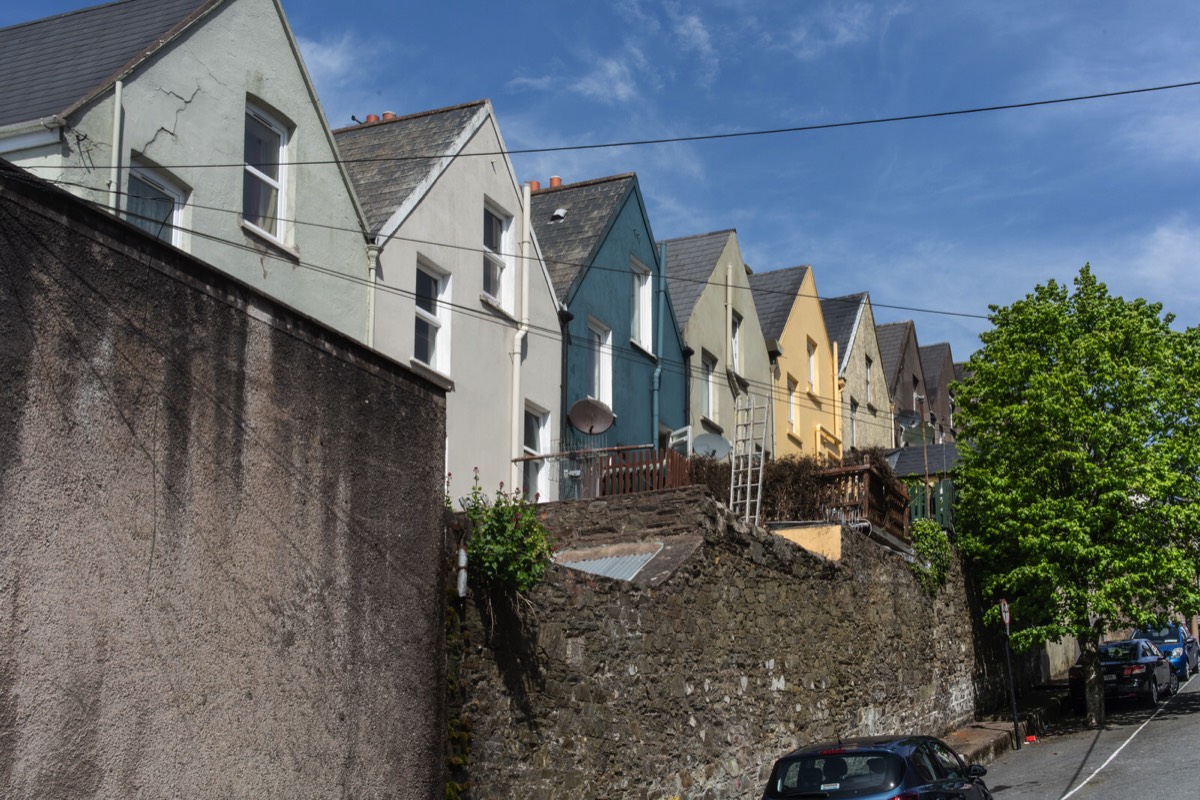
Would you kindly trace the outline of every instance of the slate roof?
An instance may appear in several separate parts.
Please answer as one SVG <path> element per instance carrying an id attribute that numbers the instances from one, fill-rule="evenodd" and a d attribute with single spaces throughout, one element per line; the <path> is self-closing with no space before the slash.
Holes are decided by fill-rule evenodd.
<path id="1" fill-rule="evenodd" d="M 838 367 L 840 373 L 846 362 L 851 338 L 868 296 L 866 292 L 832 298 L 821 298 L 820 303 L 827 333 L 831 343 L 836 341 L 841 362 Z"/>
<path id="2" fill-rule="evenodd" d="M 894 389 L 894 383 L 900 367 L 903 354 L 903 350 L 909 331 L 914 328 L 914 323 L 910 320 L 876 326 L 876 330 L 879 347 L 888 386 Z"/>
<path id="3" fill-rule="evenodd" d="M 766 340 L 780 340 L 791 310 L 799 293 L 801 285 L 809 269 L 807 265 L 765 272 L 750 274 L 749 279 L 760 325 Z"/>
<path id="4" fill-rule="evenodd" d="M 944 475 L 954 470 L 960 458 L 955 443 L 945 443 L 943 444 L 930 444 L 925 447 L 915 446 L 900 448 L 889 453 L 888 460 L 897 476 L 901 478 L 925 475 L 926 451 L 928 455 L 928 467 L 930 475 Z"/>
<path id="5" fill-rule="evenodd" d="M 736 231 L 730 229 L 720 231 L 666 240 L 666 269 L 668 290 L 680 327 L 686 325 L 697 302 L 712 277 L 720 255 Z"/>
<path id="6" fill-rule="evenodd" d="M 335 130 L 333 134 L 341 157 L 354 185 L 372 233 L 377 234 L 399 208 L 437 167 L 442 157 L 450 155 L 455 143 L 487 103 L 486 99 L 473 102 Z"/>
<path id="7" fill-rule="evenodd" d="M 154 52 L 222 0 L 123 0 L 0 29 L 0 126 L 37 120 L 57 114 L 64 115 L 111 86 L 115 80 Z"/>
<path id="8" fill-rule="evenodd" d="M 531 195 L 531 220 L 557 295 L 562 302 L 566 303 L 566 296 L 580 271 L 591 263 L 623 200 L 636 184 L 636 175 L 632 173 L 619 175 L 542 189 Z M 567 212 L 559 221 L 552 218 L 559 208 Z"/>
<path id="9" fill-rule="evenodd" d="M 950 346 L 947 341 L 919 347 L 919 355 L 927 387 L 932 391 L 940 386 L 942 367 L 950 356 Z M 954 375 L 947 376 L 947 384 L 954 380 Z"/>

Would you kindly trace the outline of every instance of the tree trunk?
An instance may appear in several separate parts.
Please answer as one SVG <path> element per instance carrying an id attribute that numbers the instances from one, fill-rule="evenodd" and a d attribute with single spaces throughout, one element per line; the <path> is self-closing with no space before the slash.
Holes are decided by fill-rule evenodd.
<path id="1" fill-rule="evenodd" d="M 1098 648 L 1099 642 L 1099 632 L 1092 628 L 1090 635 L 1077 637 L 1081 653 L 1081 664 L 1084 679 L 1087 725 L 1097 729 L 1105 724 L 1104 683 Z"/>

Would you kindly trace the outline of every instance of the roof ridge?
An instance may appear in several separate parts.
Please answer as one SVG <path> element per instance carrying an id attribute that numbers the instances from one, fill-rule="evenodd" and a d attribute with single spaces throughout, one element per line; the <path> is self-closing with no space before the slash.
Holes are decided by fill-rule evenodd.
<path id="1" fill-rule="evenodd" d="M 729 228 L 720 230 L 703 233 L 694 234 L 666 239 L 659 241 L 667 243 L 683 241 L 689 239 L 694 239 L 710 237 L 725 234 L 736 233 L 736 228 Z"/>
<path id="2" fill-rule="evenodd" d="M 113 0 L 109 2 L 72 10 L 53 15 L 16 23 L 0 28 L 0 31 L 6 31 L 27 26 L 46 23 L 63 18 L 94 11 L 106 7 L 120 5 L 137 1 L 135 0 Z"/>
<path id="3" fill-rule="evenodd" d="M 485 98 L 479 100 L 471 101 L 440 108 L 426 110 L 388 119 L 381 119 L 371 122 L 365 122 L 336 129 L 331 132 L 335 134 L 358 129 L 411 120 L 474 107 L 482 107 L 490 101 Z"/>
<path id="4" fill-rule="evenodd" d="M 568 184 L 565 183 L 559 186 L 544 186 L 532 193 L 533 195 L 543 194 L 605 183 L 632 178 L 636 179 L 636 172 L 628 172 L 620 174 L 586 180 Z"/>

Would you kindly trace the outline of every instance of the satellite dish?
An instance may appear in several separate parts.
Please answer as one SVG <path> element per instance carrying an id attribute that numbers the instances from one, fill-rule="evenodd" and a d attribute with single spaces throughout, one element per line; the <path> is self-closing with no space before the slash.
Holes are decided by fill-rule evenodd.
<path id="1" fill-rule="evenodd" d="M 585 434 L 593 435 L 603 433 L 609 429 L 615 420 L 615 416 L 612 410 L 601 401 L 590 398 L 580 400 L 573 404 L 568 413 L 568 419 L 574 428 Z"/>
<path id="2" fill-rule="evenodd" d="M 696 454 L 718 460 L 724 459 L 730 452 L 732 447 L 729 441 L 719 434 L 711 433 L 705 433 L 696 437 L 693 442 L 693 450 Z"/>

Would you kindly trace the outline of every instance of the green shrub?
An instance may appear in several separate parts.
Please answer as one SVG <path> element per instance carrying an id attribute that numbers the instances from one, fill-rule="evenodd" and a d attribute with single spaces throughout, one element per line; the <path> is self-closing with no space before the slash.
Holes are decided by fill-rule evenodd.
<path id="1" fill-rule="evenodd" d="M 922 518 L 913 521 L 910 528 L 913 549 L 918 559 L 912 565 L 913 571 L 921 585 L 929 595 L 934 595 L 944 585 L 951 558 L 951 546 L 946 533 L 936 521 Z"/>
<path id="2" fill-rule="evenodd" d="M 468 496 L 463 502 L 465 514 L 470 524 L 470 537 L 467 544 L 469 568 L 473 575 L 496 587 L 513 589 L 519 593 L 526 593 L 540 582 L 550 562 L 551 550 L 547 531 L 537 515 L 536 505 L 530 503 L 518 492 L 505 492 L 502 483 L 490 501 L 479 486 L 477 470 L 475 482 Z"/>

